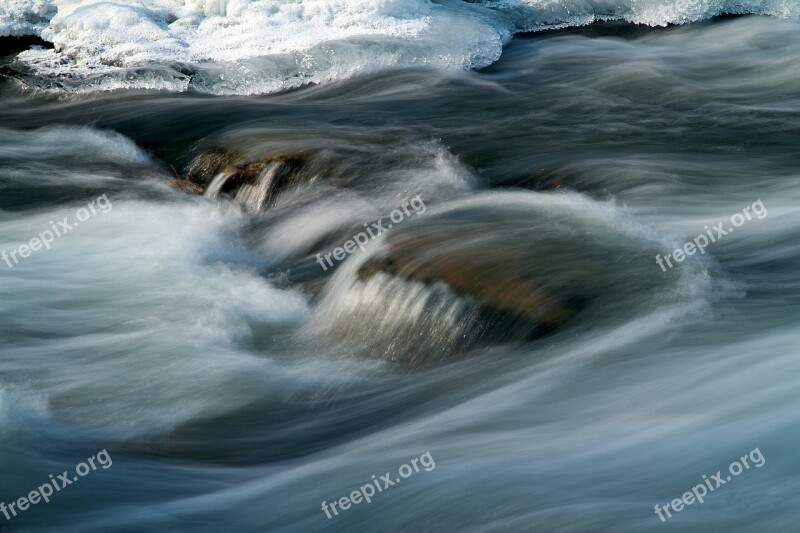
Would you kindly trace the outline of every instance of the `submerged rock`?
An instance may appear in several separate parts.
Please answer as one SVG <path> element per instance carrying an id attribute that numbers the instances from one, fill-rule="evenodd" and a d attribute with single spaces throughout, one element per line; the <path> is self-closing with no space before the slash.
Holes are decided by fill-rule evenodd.
<path id="1" fill-rule="evenodd" d="M 380 236 L 360 257 L 345 262 L 325 286 L 316 318 L 316 331 L 325 338 L 343 343 L 348 352 L 386 359 L 413 369 L 439 364 L 474 349 L 509 342 L 526 342 L 577 324 L 588 326 L 606 321 L 627 320 L 640 309 L 646 309 L 655 299 L 669 297 L 674 279 L 653 268 L 653 256 L 661 248 L 651 240 L 649 230 L 634 225 L 613 206 L 575 193 L 538 193 L 518 191 L 485 193 L 434 208 L 426 216 L 405 222 Z"/>
<path id="2" fill-rule="evenodd" d="M 311 181 L 312 177 L 308 172 L 302 172 L 307 166 L 307 154 L 301 153 L 281 154 L 254 161 L 243 161 L 241 154 L 221 149 L 211 149 L 205 151 L 192 159 L 184 170 L 185 179 L 176 171 L 175 187 L 192 194 L 203 194 L 210 198 L 229 198 L 251 212 L 258 213 L 274 205 L 277 196 L 291 186 Z"/>
<path id="3" fill-rule="evenodd" d="M 179 189 L 184 192 L 191 194 L 201 195 L 205 192 L 205 187 L 198 183 L 189 180 L 183 179 L 177 179 L 172 182 L 172 184 L 174 187 Z"/>
<path id="4" fill-rule="evenodd" d="M 388 236 L 388 254 L 371 258 L 358 269 L 359 280 L 364 280 L 378 272 L 426 283 L 442 282 L 458 294 L 466 297 L 491 310 L 515 314 L 547 327 L 556 327 L 564 324 L 576 313 L 566 302 L 544 289 L 532 276 L 525 255 L 517 248 L 493 241 L 488 234 L 479 240 L 484 241 L 482 245 L 476 242 L 475 235 L 453 228 L 421 227 L 401 230 Z"/>
<path id="5" fill-rule="evenodd" d="M 567 304 L 542 288 L 526 274 L 523 256 L 511 248 L 498 244 L 490 244 L 479 250 L 470 250 L 458 245 L 458 236 L 446 230 L 425 235 L 416 235 L 411 231 L 388 237 L 390 255 L 371 259 L 358 270 L 359 279 L 364 279 L 374 272 L 381 271 L 397 276 L 426 283 L 443 282 L 459 295 L 465 296 L 490 309 L 517 314 L 548 326 L 561 326 L 575 313 Z"/>
<path id="6" fill-rule="evenodd" d="M 184 170 L 185 177 L 189 180 L 207 187 L 216 175 L 226 168 L 232 166 L 243 157 L 242 154 L 221 148 L 211 148 L 205 150 L 193 157 L 189 163 L 185 165 Z"/>
<path id="7" fill-rule="evenodd" d="M 288 187 L 303 181 L 300 171 L 304 166 L 304 158 L 296 155 L 280 155 L 268 159 L 230 166 L 221 171 L 211 182 L 205 192 L 206 196 L 213 198 L 227 195 L 245 208 L 252 212 L 259 212 L 273 205 L 277 195 Z"/>

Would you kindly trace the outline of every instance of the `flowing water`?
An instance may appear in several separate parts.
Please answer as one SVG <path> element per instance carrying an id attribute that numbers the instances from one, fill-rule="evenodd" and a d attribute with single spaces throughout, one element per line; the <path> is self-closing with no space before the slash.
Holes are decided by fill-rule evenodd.
<path id="1" fill-rule="evenodd" d="M 167 0 L 2 0 L 0 34 L 8 53 L 0 64 L 0 251 L 17 252 L 0 264 L 0 502 L 12 502 L 104 449 L 113 461 L 1 524 L 0 531 L 795 531 L 799 522 L 800 329 L 800 6 L 794 0 L 387 1 Z M 664 522 L 653 512 L 757 447 L 765 460 Z M 333 502 L 428 451 L 435 465 L 328 519 L 320 502 Z M 333 264 L 317 260 L 405 205 L 393 227 Z M 23 256 L 19 247 L 56 228 L 62 235 Z M 703 234 L 706 250 L 679 259 L 673 251 Z M 176 174 L 209 187 L 204 196 L 176 188 Z M 224 165 L 268 160 L 250 179 Z M 397 275 L 403 253 L 422 255 L 410 276 Z M 486 302 L 513 313 L 487 312 Z"/>

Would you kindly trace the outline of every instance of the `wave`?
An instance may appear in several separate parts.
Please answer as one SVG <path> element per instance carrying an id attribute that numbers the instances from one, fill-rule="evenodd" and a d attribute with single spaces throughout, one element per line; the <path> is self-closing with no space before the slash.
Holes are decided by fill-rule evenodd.
<path id="1" fill-rule="evenodd" d="M 115 3 L 96 0 L 12 0 L 0 6 L 0 36 L 35 35 L 53 44 L 53 49 L 33 48 L 18 55 L 18 68 L 34 80 L 31 84 L 46 91 L 89 92 L 127 88 L 184 91 L 190 89 L 213 94 L 264 94 L 346 78 L 355 74 L 399 67 L 422 66 L 452 69 L 483 68 L 498 60 L 504 47 L 515 33 L 586 25 L 596 21 L 619 20 L 651 26 L 691 23 L 725 14 L 760 14 L 800 20 L 800 6 L 792 0 L 493 0 L 470 1 L 454 0 L 252 0 L 129 0 Z"/>
<path id="2" fill-rule="evenodd" d="M 424 217 L 411 221 L 383 236 L 362 255 L 343 265 L 325 286 L 314 326 L 321 335 L 347 342 L 356 339 L 346 351 L 368 354 L 417 368 L 446 360 L 456 352 L 467 351 L 487 340 L 521 341 L 566 328 L 574 322 L 593 327 L 632 320 L 632 314 L 644 315 L 670 306 L 689 308 L 708 293 L 708 272 L 703 261 L 697 261 L 678 275 L 665 276 L 651 265 L 658 250 L 667 247 L 651 229 L 636 225 L 612 204 L 602 203 L 579 194 L 510 191 L 481 193 L 435 207 Z M 632 257 L 630 265 L 619 265 L 618 257 Z"/>

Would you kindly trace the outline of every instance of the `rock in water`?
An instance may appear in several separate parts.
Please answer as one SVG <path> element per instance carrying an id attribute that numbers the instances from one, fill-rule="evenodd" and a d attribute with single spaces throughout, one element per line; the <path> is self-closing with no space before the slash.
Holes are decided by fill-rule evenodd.
<path id="1" fill-rule="evenodd" d="M 300 171 L 304 165 L 302 158 L 295 156 L 278 156 L 269 159 L 230 166 L 218 174 L 211 182 L 205 192 L 206 197 L 216 198 L 225 195 L 229 196 L 246 209 L 256 214 L 273 205 L 278 194 L 290 186 L 302 182 Z"/>
<path id="2" fill-rule="evenodd" d="M 192 181 L 183 179 L 177 179 L 172 182 L 172 184 L 174 187 L 179 189 L 184 192 L 191 194 L 195 194 L 200 195 L 204 193 L 205 189 L 202 185 Z"/>
<path id="3" fill-rule="evenodd" d="M 574 310 L 563 301 L 545 290 L 530 278 L 530 274 L 526 269 L 525 257 L 518 249 L 490 239 L 482 248 L 476 248 L 472 237 L 454 229 L 422 226 L 417 228 L 401 229 L 387 237 L 389 244 L 389 255 L 372 258 L 359 269 L 358 276 L 362 280 L 379 271 L 383 271 L 393 275 L 426 283 L 443 282 L 458 294 L 469 298 L 491 310 L 516 314 L 548 327 L 564 325 L 573 316 Z"/>
<path id="4" fill-rule="evenodd" d="M 432 208 L 425 216 L 406 221 L 377 238 L 363 254 L 345 262 L 326 284 L 316 319 L 317 331 L 328 339 L 338 339 L 350 352 L 385 358 L 415 369 L 436 364 L 477 347 L 508 341 L 524 342 L 579 322 L 585 326 L 629 315 L 668 295 L 673 276 L 664 276 L 654 265 L 654 256 L 663 246 L 652 240 L 649 230 L 632 224 L 615 206 L 575 193 L 516 192 L 487 192 L 471 198 Z"/>
<path id="5" fill-rule="evenodd" d="M 241 162 L 243 155 L 221 149 L 208 149 L 193 158 L 184 168 L 185 180 L 173 166 L 176 177 L 172 185 L 190 194 L 203 194 L 210 198 L 230 198 L 251 212 L 258 213 L 273 205 L 278 195 L 293 185 L 311 181 L 313 179 L 308 172 L 304 173 L 307 165 L 307 155 L 302 153 L 282 154 L 258 160 Z"/>
<path id="6" fill-rule="evenodd" d="M 203 150 L 192 158 L 184 168 L 184 173 L 187 179 L 199 184 L 206 188 L 209 184 L 220 172 L 229 167 L 233 166 L 242 159 L 243 155 L 237 152 L 233 152 L 229 150 L 220 148 L 209 148 Z"/>

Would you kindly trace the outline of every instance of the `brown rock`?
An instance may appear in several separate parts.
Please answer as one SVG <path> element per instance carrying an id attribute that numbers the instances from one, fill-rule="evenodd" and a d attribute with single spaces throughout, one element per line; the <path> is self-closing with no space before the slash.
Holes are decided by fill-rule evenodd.
<path id="1" fill-rule="evenodd" d="M 294 155 L 279 155 L 267 159 L 228 166 L 214 177 L 205 192 L 206 196 L 214 198 L 226 195 L 232 197 L 235 201 L 251 211 L 258 212 L 273 205 L 278 194 L 290 186 L 303 182 L 306 177 L 301 172 L 305 165 L 305 161 L 302 156 Z"/>
<path id="2" fill-rule="evenodd" d="M 172 186 L 181 190 L 186 193 L 193 194 L 202 195 L 206 188 L 202 185 L 189 180 L 181 179 L 177 179 L 170 183 Z"/>
<path id="3" fill-rule="evenodd" d="M 458 294 L 465 296 L 490 309 L 522 316 L 549 327 L 564 325 L 575 312 L 559 298 L 542 288 L 539 282 L 530 276 L 530 261 L 517 249 L 488 239 L 476 248 L 477 237 L 474 233 L 466 236 L 459 229 L 441 228 L 428 228 L 417 231 L 399 231 L 388 236 L 389 244 L 389 254 L 373 258 L 362 265 L 358 272 L 359 279 L 364 280 L 380 272 L 428 283 L 443 282 Z"/>

